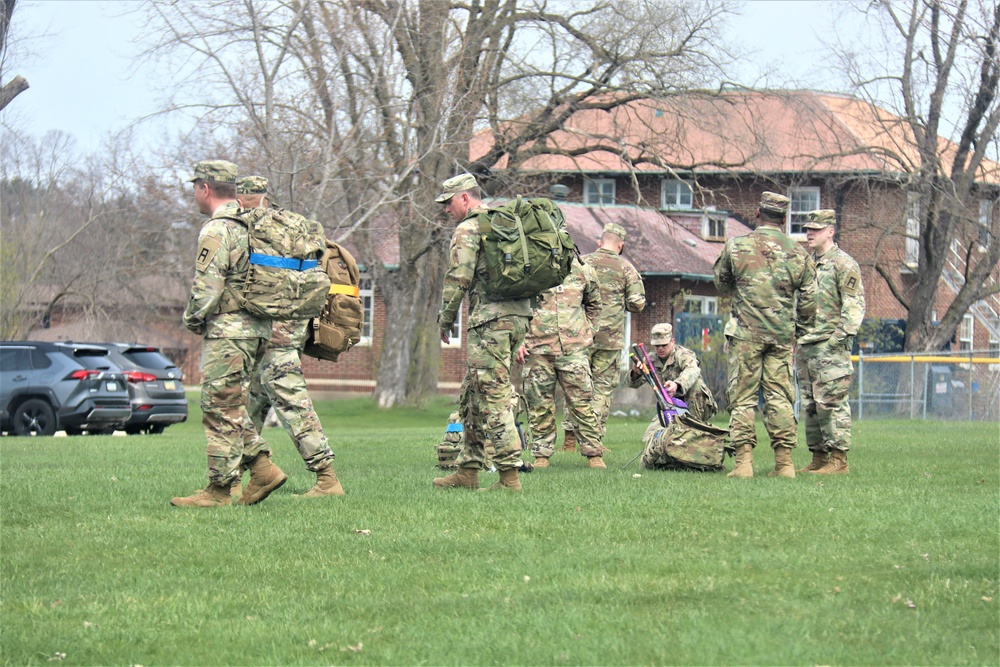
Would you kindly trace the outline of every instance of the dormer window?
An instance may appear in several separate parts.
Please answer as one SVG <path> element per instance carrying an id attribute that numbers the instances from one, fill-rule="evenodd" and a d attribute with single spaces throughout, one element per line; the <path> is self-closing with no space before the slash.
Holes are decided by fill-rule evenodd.
<path id="1" fill-rule="evenodd" d="M 691 187 L 687 182 L 680 180 L 671 180 L 665 179 L 661 181 L 661 208 L 666 209 L 691 209 L 693 206 L 693 192 Z"/>
<path id="2" fill-rule="evenodd" d="M 584 187 L 584 200 L 587 205 L 595 205 L 599 206 L 608 205 L 613 205 L 615 202 L 615 179 L 586 179 Z"/>

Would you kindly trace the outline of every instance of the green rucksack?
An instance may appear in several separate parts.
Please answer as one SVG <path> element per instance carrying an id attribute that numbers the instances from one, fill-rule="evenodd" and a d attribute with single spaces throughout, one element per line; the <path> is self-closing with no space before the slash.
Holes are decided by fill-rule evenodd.
<path id="1" fill-rule="evenodd" d="M 680 414 L 674 418 L 666 428 L 657 429 L 646 444 L 642 456 L 642 467 L 649 469 L 686 469 L 702 471 L 722 471 L 725 453 L 732 450 L 725 444 L 730 431 L 700 421 L 687 414 Z"/>
<path id="2" fill-rule="evenodd" d="M 326 240 L 322 225 L 290 211 L 276 208 L 255 208 L 243 212 L 237 219 L 248 227 L 250 246 L 250 268 L 240 299 L 240 305 L 249 312 L 260 317 L 278 320 L 300 320 L 319 316 L 326 302 L 330 287 L 330 279 L 319 263 L 326 248 Z"/>
<path id="3" fill-rule="evenodd" d="M 571 270 L 573 257 L 577 254 L 575 244 L 565 226 L 565 215 L 551 200 L 540 198 L 524 200 L 519 195 L 515 200 L 497 208 L 490 208 L 478 217 L 489 282 L 485 287 L 485 298 L 490 301 L 529 298 L 562 283 Z"/>

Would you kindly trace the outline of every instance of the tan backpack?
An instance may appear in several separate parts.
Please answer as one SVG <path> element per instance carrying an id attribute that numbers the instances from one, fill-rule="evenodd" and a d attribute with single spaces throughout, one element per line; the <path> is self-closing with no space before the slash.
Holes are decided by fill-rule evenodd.
<path id="1" fill-rule="evenodd" d="M 320 261 L 320 266 L 330 278 L 330 287 L 325 306 L 320 314 L 312 319 L 307 340 L 303 351 L 306 355 L 325 360 L 337 361 L 340 354 L 347 351 L 360 341 L 363 321 L 363 306 L 359 291 L 360 273 L 355 259 L 344 247 L 330 240 L 326 240 L 326 251 Z"/>

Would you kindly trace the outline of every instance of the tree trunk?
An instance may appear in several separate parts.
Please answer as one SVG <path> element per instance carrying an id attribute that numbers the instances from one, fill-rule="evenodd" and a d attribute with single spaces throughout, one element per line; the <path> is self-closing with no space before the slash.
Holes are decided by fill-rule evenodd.
<path id="1" fill-rule="evenodd" d="M 3 110 L 15 97 L 29 88 L 29 83 L 19 74 L 0 89 L 0 110 Z"/>

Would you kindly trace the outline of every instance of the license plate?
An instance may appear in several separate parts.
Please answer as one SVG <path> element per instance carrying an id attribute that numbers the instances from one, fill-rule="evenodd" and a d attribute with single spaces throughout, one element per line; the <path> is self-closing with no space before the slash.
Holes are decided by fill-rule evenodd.
<path id="1" fill-rule="evenodd" d="M 176 382 L 172 380 L 165 380 L 164 383 L 164 388 L 165 390 L 169 390 L 171 391 L 176 389 Z"/>
<path id="2" fill-rule="evenodd" d="M 107 381 L 106 386 L 107 390 L 113 392 L 117 392 L 118 390 L 118 386 L 116 382 L 114 381 Z"/>

